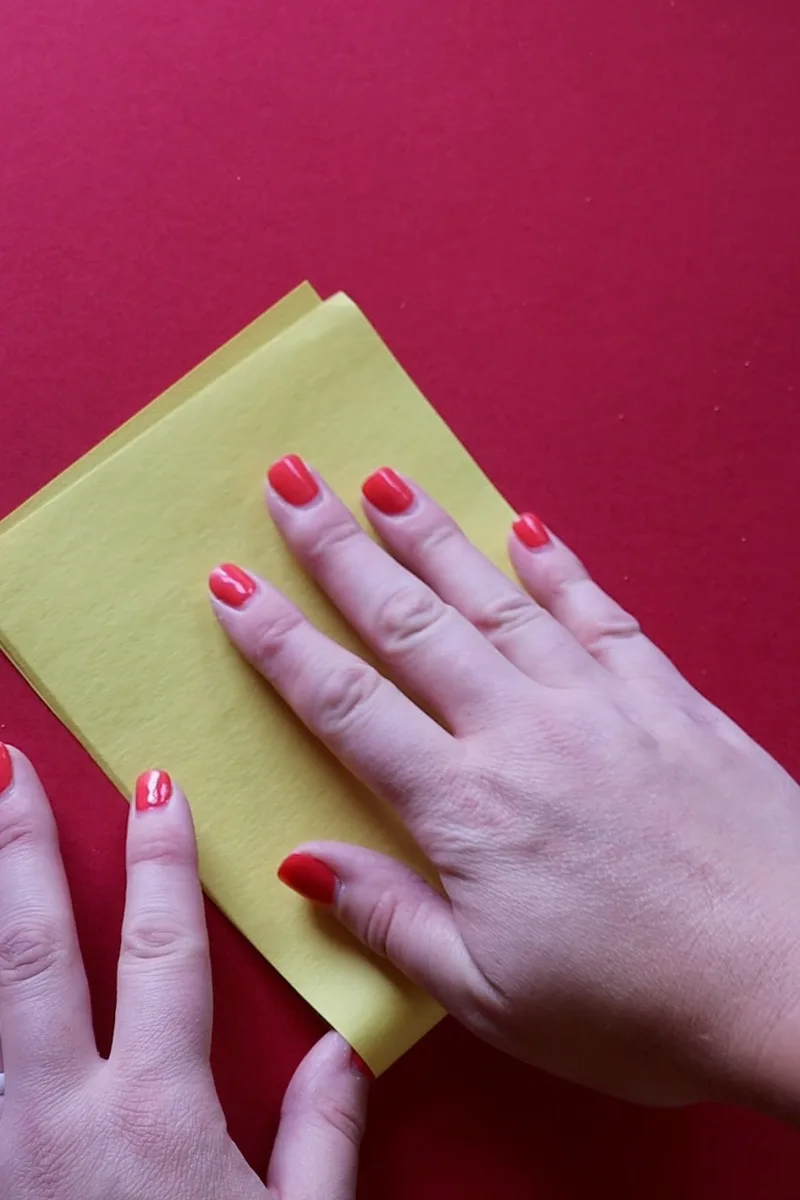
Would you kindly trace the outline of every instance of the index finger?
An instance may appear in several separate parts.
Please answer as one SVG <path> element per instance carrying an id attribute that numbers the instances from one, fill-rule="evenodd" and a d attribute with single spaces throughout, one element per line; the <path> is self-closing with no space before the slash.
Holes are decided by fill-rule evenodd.
<path id="1" fill-rule="evenodd" d="M 267 507 L 283 538 L 306 571 L 313 577 L 357 633 L 422 703 L 440 716 L 457 736 L 483 732 L 489 724 L 502 721 L 510 704 L 527 692 L 531 683 L 454 607 L 369 537 L 346 506 L 319 475 L 311 471 L 302 460 L 290 455 L 272 466 L 268 472 Z M 299 495 L 288 483 L 296 473 L 301 474 L 308 488 Z"/>
<path id="2" fill-rule="evenodd" d="M 397 807 L 425 848 L 420 817 L 438 791 L 434 785 L 452 779 L 457 758 L 456 740 L 375 669 L 316 629 L 290 601 L 264 580 L 230 563 L 214 569 L 209 581 L 215 615 L 234 644 L 257 670 L 271 683 L 310 730 L 326 744 L 347 768 L 379 795 Z"/>

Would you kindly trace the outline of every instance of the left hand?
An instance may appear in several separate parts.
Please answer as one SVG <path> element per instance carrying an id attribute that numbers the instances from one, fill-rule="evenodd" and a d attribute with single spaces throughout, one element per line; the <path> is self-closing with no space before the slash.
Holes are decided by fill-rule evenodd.
<path id="1" fill-rule="evenodd" d="M 368 1084 L 348 1046 L 335 1032 L 324 1037 L 301 1064 L 287 1092 L 266 1188 L 229 1137 L 209 1066 L 212 1000 L 206 928 L 190 809 L 183 793 L 162 772 L 149 772 L 139 780 L 127 832 L 127 890 L 119 968 L 115 1033 L 109 1060 L 100 1057 L 94 1040 L 88 989 L 52 812 L 32 764 L 18 751 L 0 744 L 0 1019 L 6 1094 L 0 1101 L 0 1200 L 221 1200 L 354 1200 L 359 1142 L 365 1117 Z"/>

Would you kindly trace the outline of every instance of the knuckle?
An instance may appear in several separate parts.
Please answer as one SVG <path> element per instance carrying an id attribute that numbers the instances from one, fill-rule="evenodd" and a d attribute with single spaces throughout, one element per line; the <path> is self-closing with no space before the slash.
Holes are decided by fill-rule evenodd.
<path id="1" fill-rule="evenodd" d="M 557 593 L 571 616 L 569 624 L 574 634 L 587 651 L 594 655 L 602 653 L 610 643 L 622 639 L 637 637 L 642 632 L 638 621 L 604 592 L 590 577 L 575 581 L 565 581 Z"/>
<path id="2" fill-rule="evenodd" d="M 269 676 L 273 662 L 285 645 L 288 638 L 305 623 L 305 618 L 297 609 L 287 608 L 280 612 L 262 617 L 252 631 L 250 659 L 254 666 L 264 674 Z"/>
<path id="3" fill-rule="evenodd" d="M 418 540 L 418 552 L 425 558 L 453 544 L 464 540 L 464 535 L 455 522 L 450 519 L 445 515 L 441 515 L 437 521 L 421 534 Z"/>
<path id="4" fill-rule="evenodd" d="M 321 1128 L 328 1130 L 332 1129 L 339 1135 L 344 1138 L 357 1150 L 360 1146 L 365 1130 L 365 1119 L 361 1112 L 355 1111 L 332 1097 L 320 1097 L 316 1102 L 314 1118 Z"/>
<path id="5" fill-rule="evenodd" d="M 407 585 L 390 594 L 380 605 L 375 615 L 375 635 L 382 652 L 388 655 L 401 652 L 416 644 L 427 636 L 451 611 L 437 595 L 423 585 Z"/>
<path id="6" fill-rule="evenodd" d="M 314 685 L 309 704 L 311 721 L 315 729 L 323 736 L 330 736 L 341 732 L 357 719 L 382 683 L 382 678 L 377 671 L 365 664 L 360 663 L 324 674 Z"/>
<path id="7" fill-rule="evenodd" d="M 600 624 L 605 634 L 609 636 L 617 636 L 630 637 L 642 633 L 640 624 L 636 618 L 617 605 L 611 605 L 601 619 Z"/>
<path id="8" fill-rule="evenodd" d="M 308 559 L 313 563 L 319 564 L 323 562 L 350 542 L 365 536 L 362 529 L 349 514 L 338 518 L 317 535 L 306 551 Z"/>
<path id="9" fill-rule="evenodd" d="M 12 926 L 0 932 L 0 987 L 13 987 L 33 980 L 48 973 L 62 961 L 64 956 L 63 939 L 55 927 L 44 923 Z"/>
<path id="10" fill-rule="evenodd" d="M 174 914 L 160 911 L 142 913 L 126 924 L 123 930 L 120 959 L 122 963 L 129 962 L 135 963 L 163 959 L 178 959 L 182 961 L 205 958 L 206 952 L 205 939 L 174 918 Z"/>
<path id="11" fill-rule="evenodd" d="M 513 633 L 529 625 L 543 616 L 543 610 L 529 597 L 520 591 L 510 590 L 488 603 L 476 617 L 474 623 L 481 633 L 491 638 Z"/>
<path id="12" fill-rule="evenodd" d="M 373 953 L 390 961 L 396 961 L 396 950 L 400 934 L 398 921 L 401 909 L 401 901 L 399 896 L 390 888 L 381 892 L 369 912 L 363 930 L 362 937 L 364 942 Z"/>
<path id="13" fill-rule="evenodd" d="M 16 806 L 5 803 L 0 806 L 0 855 L 15 847 L 27 847 L 35 844 L 38 840 L 38 831 L 31 813 Z"/>
<path id="14" fill-rule="evenodd" d="M 622 639 L 635 638 L 641 634 L 641 628 L 637 620 L 625 611 L 614 606 L 593 619 L 585 622 L 579 632 L 579 639 L 589 653 L 595 656 L 599 655 L 612 644 Z"/>
<path id="15" fill-rule="evenodd" d="M 175 868 L 195 867 L 197 860 L 194 843 L 189 843 L 176 831 L 161 830 L 155 831 L 151 829 L 142 832 L 141 836 L 131 839 L 128 846 L 128 868 L 141 865 L 145 863 L 158 867 Z"/>

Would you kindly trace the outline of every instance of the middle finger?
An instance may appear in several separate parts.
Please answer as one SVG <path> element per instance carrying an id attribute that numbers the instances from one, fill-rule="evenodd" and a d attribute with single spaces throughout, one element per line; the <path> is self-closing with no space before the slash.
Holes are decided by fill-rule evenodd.
<path id="1" fill-rule="evenodd" d="M 5 1067 L 9 1088 L 27 1079 L 50 1078 L 54 1074 L 73 1079 L 80 1070 L 98 1060 L 92 1027 L 89 994 L 74 921 L 68 886 L 59 850 L 55 820 L 41 784 L 30 762 L 23 755 L 0 744 L 0 1021 L 4 1042 Z"/>
<path id="2" fill-rule="evenodd" d="M 267 505 L 274 521 L 295 555 L 367 644 L 392 668 L 423 702 L 441 715 L 456 735 L 482 730 L 530 686 L 519 671 L 487 642 L 470 622 L 412 573 L 395 561 L 365 533 L 352 514 L 331 490 L 294 455 L 275 464 L 268 473 Z"/>
<path id="3" fill-rule="evenodd" d="M 549 687 L 582 686 L 605 679 L 605 674 L 569 631 L 474 546 L 453 519 L 415 484 L 386 467 L 372 474 L 363 484 L 364 506 L 370 522 L 393 554 L 463 614 L 521 673 Z M 549 536 L 542 526 L 539 532 L 542 547 L 549 546 Z"/>
<path id="4" fill-rule="evenodd" d="M 118 998 L 111 1060 L 147 1072 L 157 1068 L 161 1074 L 185 1072 L 186 1068 L 207 1066 L 210 1043 L 212 1012 L 210 963 L 202 891 L 198 875 L 196 842 L 190 810 L 185 796 L 164 771 L 150 770 L 139 777 L 129 814 L 126 844 L 127 883 L 118 974 Z"/>

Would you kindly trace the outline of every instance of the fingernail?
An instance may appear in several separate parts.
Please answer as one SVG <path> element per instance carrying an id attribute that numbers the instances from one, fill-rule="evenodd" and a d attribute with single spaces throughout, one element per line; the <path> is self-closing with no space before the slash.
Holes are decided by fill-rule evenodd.
<path id="1" fill-rule="evenodd" d="M 296 455 L 288 455 L 272 465 L 267 472 L 267 478 L 272 488 L 288 503 L 297 507 L 303 506 L 311 502 L 320 493 L 318 483 L 301 458 Z"/>
<path id="2" fill-rule="evenodd" d="M 356 1051 L 351 1050 L 351 1067 L 356 1073 L 364 1077 L 371 1083 L 375 1081 L 376 1077 L 372 1070 Z"/>
<path id="3" fill-rule="evenodd" d="M 256 583 L 249 574 L 234 564 L 227 563 L 219 566 L 212 571 L 209 577 L 209 587 L 214 597 L 231 608 L 241 608 L 254 593 L 258 589 Z"/>
<path id="4" fill-rule="evenodd" d="M 281 864 L 277 873 L 281 881 L 304 898 L 318 904 L 329 906 L 334 903 L 338 881 L 334 872 L 324 863 L 308 854 L 299 853 L 288 856 Z"/>
<path id="5" fill-rule="evenodd" d="M 538 517 L 531 513 L 525 513 L 520 515 L 513 525 L 514 532 L 519 540 L 527 547 L 531 549 L 540 548 L 550 543 L 550 536 L 544 525 Z"/>
<path id="6" fill-rule="evenodd" d="M 171 797 L 173 788 L 171 778 L 165 771 L 152 770 L 141 774 L 137 780 L 135 788 L 135 807 L 137 812 L 143 812 L 151 809 L 164 807 Z"/>
<path id="7" fill-rule="evenodd" d="M 413 503 L 414 495 L 411 489 L 392 468 L 384 467 L 370 475 L 362 485 L 362 492 L 368 502 L 385 515 L 399 515 L 407 511 Z"/>
<path id="8" fill-rule="evenodd" d="M 11 757 L 7 748 L 4 743 L 0 742 L 0 793 L 4 792 L 10 787 L 13 780 L 13 767 Z"/>

